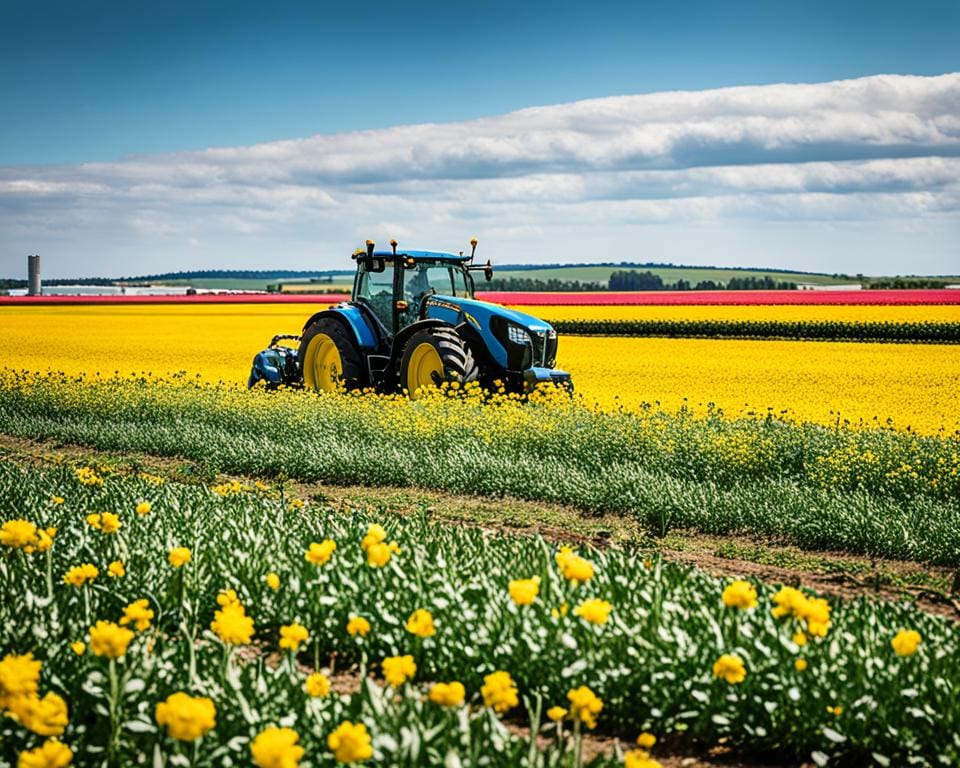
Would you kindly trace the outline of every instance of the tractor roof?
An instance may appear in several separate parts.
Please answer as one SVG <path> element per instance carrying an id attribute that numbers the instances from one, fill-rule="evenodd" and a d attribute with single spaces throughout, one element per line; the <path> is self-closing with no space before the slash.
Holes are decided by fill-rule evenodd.
<path id="1" fill-rule="evenodd" d="M 430 260 L 445 261 L 461 263 L 470 260 L 469 256 L 461 254 L 459 255 L 446 252 L 415 250 L 398 250 L 397 256 L 403 258 L 412 258 L 416 260 Z M 374 251 L 375 257 L 393 260 L 393 251 Z"/>

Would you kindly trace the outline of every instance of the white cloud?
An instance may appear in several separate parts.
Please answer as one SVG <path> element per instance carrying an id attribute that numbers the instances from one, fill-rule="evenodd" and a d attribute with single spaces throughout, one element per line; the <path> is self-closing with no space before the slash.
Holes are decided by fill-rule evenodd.
<path id="1" fill-rule="evenodd" d="M 818 84 L 755 86 L 606 98 L 538 108 L 461 123 L 416 125 L 268 143 L 249 147 L 218 148 L 71 166 L 0 168 L 0 245 L 4 262 L 31 251 L 66 252 L 90 262 L 84 271 L 109 273 L 132 256 L 156 259 L 140 271 L 222 264 L 268 266 L 276 261 L 264 249 L 298 261 L 275 266 L 318 265 L 316 244 L 337 245 L 336 255 L 350 252 L 360 232 L 413 240 L 419 245 L 455 249 L 474 232 L 505 248 L 508 260 L 563 230 L 563 242 L 549 244 L 553 260 L 583 259 L 589 244 L 606 240 L 609 227 L 708 227 L 748 233 L 770 223 L 832 222 L 839 227 L 875 221 L 878 239 L 892 227 L 912 226 L 918 246 L 901 268 L 892 263 L 886 271 L 916 270 L 926 257 L 932 272 L 950 256 L 942 232 L 960 234 L 960 72 L 936 77 L 882 76 Z M 704 262 L 703 253 L 680 254 L 671 259 Z M 916 221 L 938 222 L 927 238 Z"/>

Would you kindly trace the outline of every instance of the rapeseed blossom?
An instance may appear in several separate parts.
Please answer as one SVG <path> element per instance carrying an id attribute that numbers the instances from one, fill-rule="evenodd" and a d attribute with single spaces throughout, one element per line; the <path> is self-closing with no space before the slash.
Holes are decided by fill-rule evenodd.
<path id="1" fill-rule="evenodd" d="M 411 655 L 405 655 L 384 658 L 381 665 L 384 677 L 388 684 L 397 689 L 408 680 L 413 678 L 416 672 L 416 665 Z"/>
<path id="2" fill-rule="evenodd" d="M 89 630 L 91 651 L 96 655 L 113 659 L 122 657 L 126 654 L 129 644 L 134 638 L 134 632 L 113 622 L 100 620 Z"/>
<path id="3" fill-rule="evenodd" d="M 171 566 L 175 568 L 179 568 L 186 564 L 191 558 L 191 549 L 184 547 L 177 547 L 170 550 L 168 554 L 168 560 Z"/>
<path id="4" fill-rule="evenodd" d="M 279 589 L 281 584 L 280 578 L 278 574 L 274 572 L 269 572 L 265 577 L 265 582 L 269 588 L 275 591 Z"/>
<path id="5" fill-rule="evenodd" d="M 304 748 L 298 745 L 299 735 L 293 729 L 282 727 L 268 727 L 257 735 L 251 743 L 250 748 L 254 763 L 260 768 L 297 768 L 304 754 Z"/>
<path id="6" fill-rule="evenodd" d="M 311 697 L 318 698 L 326 697 L 329 693 L 331 689 L 331 681 L 322 673 L 318 672 L 314 672 L 307 677 L 304 686 L 305 690 Z"/>
<path id="7" fill-rule="evenodd" d="M 724 680 L 730 684 L 737 684 L 742 682 L 746 677 L 746 669 L 743 660 L 735 654 L 724 654 L 713 664 L 713 677 Z"/>
<path id="8" fill-rule="evenodd" d="M 146 599 L 139 599 L 125 607 L 123 615 L 119 622 L 122 627 L 132 622 L 138 632 L 144 631 L 149 627 L 154 615 L 154 611 L 149 608 L 149 601 Z"/>
<path id="9" fill-rule="evenodd" d="M 359 616 L 350 616 L 347 623 L 346 628 L 347 633 L 351 636 L 357 636 L 364 637 L 371 631 L 371 626 L 368 620 Z"/>
<path id="10" fill-rule="evenodd" d="M 897 655 L 903 657 L 910 656 L 916 653 L 922 641 L 920 633 L 915 630 L 909 629 L 902 629 L 891 639 L 891 646 Z"/>
<path id="11" fill-rule="evenodd" d="M 82 587 L 88 582 L 93 580 L 99 575 L 99 571 L 93 564 L 86 563 L 81 565 L 70 568 L 64 576 L 64 582 L 75 587 Z"/>
<path id="12" fill-rule="evenodd" d="M 347 763 L 362 762 L 373 756 L 372 741 L 366 727 L 363 723 L 353 723 L 345 720 L 327 737 L 327 744 L 338 762 Z"/>
<path id="13" fill-rule="evenodd" d="M 317 565 L 325 565 L 331 558 L 337 547 L 336 542 L 330 539 L 327 539 L 320 543 L 312 542 L 305 554 L 305 559 L 312 564 Z"/>
<path id="14" fill-rule="evenodd" d="M 17 768 L 65 768 L 72 762 L 73 754 L 71 748 L 56 739 L 48 739 L 39 746 L 29 750 L 22 751 L 18 756 Z"/>
<path id="15" fill-rule="evenodd" d="M 578 555 L 569 546 L 563 545 L 556 555 L 555 559 L 563 575 L 567 580 L 578 583 L 583 583 L 590 580 L 594 574 L 594 567 L 592 563 Z"/>
<path id="16" fill-rule="evenodd" d="M 460 682 L 454 681 L 449 683 L 437 682 L 431 688 L 429 694 L 429 698 L 431 702 L 444 706 L 451 707 L 459 706 L 464 703 L 466 694 L 464 686 Z"/>
<path id="17" fill-rule="evenodd" d="M 34 523 L 21 519 L 15 519 L 4 522 L 0 529 L 0 544 L 13 548 L 25 548 L 29 546 L 35 546 L 38 542 L 37 531 L 37 527 Z"/>
<path id="18" fill-rule="evenodd" d="M 596 727 L 596 717 L 603 708 L 603 701 L 587 686 L 583 685 L 575 689 L 571 689 L 567 695 L 570 704 L 570 716 L 575 720 L 581 721 L 587 728 L 592 729 Z"/>
<path id="19" fill-rule="evenodd" d="M 530 605 L 535 601 L 539 591 L 540 579 L 539 575 L 532 578 L 513 580 L 509 583 L 508 588 L 509 594 L 512 600 L 519 606 Z"/>
<path id="20" fill-rule="evenodd" d="M 214 620 L 210 623 L 210 628 L 222 642 L 231 645 L 242 645 L 250 642 L 254 632 L 254 622 L 252 618 L 246 615 L 243 605 L 238 601 L 228 603 L 215 612 Z"/>
<path id="21" fill-rule="evenodd" d="M 406 623 L 406 627 L 407 631 L 421 638 L 431 637 L 437 633 L 432 615 L 428 610 L 420 608 L 413 612 L 408 619 Z"/>
<path id="22" fill-rule="evenodd" d="M 205 697 L 193 697 L 184 692 L 176 692 L 168 696 L 166 700 L 157 704 L 155 708 L 155 719 L 158 725 L 165 726 L 169 737 L 183 741 L 193 741 L 201 737 L 215 727 L 216 708 L 212 700 Z"/>
<path id="23" fill-rule="evenodd" d="M 111 578 L 123 578 L 126 574 L 125 566 L 122 561 L 116 560 L 110 563 L 107 570 L 108 574 Z"/>
<path id="24" fill-rule="evenodd" d="M 519 705 L 517 686 L 507 671 L 497 671 L 485 676 L 481 692 L 485 706 L 493 708 L 495 712 L 502 714 L 512 708 Z"/>
<path id="25" fill-rule="evenodd" d="M 300 646 L 307 641 L 309 637 L 309 633 L 305 626 L 295 623 L 291 624 L 280 627 L 280 635 L 279 646 L 281 649 L 288 650 L 295 652 L 299 650 Z"/>
<path id="26" fill-rule="evenodd" d="M 586 600 L 574 609 L 574 614 L 593 624 L 602 625 L 608 621 L 609 615 L 612 609 L 612 605 L 607 601 L 594 598 Z"/>
<path id="27" fill-rule="evenodd" d="M 753 585 L 746 581 L 742 580 L 735 580 L 725 587 L 722 594 L 722 600 L 725 606 L 745 610 L 754 608 L 757 604 L 757 592 Z"/>

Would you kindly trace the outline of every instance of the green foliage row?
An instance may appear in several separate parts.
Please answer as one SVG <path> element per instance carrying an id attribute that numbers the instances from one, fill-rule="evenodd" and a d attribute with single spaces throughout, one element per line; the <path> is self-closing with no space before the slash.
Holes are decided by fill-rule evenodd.
<path id="1" fill-rule="evenodd" d="M 740 338 L 909 343 L 960 343 L 960 322 L 902 322 L 882 321 L 874 322 L 802 320 L 798 321 L 776 320 L 705 320 L 636 319 L 632 320 L 562 320 L 551 323 L 558 333 L 578 335 L 623 336 L 649 336 L 679 338 Z"/>
<path id="2" fill-rule="evenodd" d="M 729 421 L 717 410 L 704 419 L 682 410 L 672 415 L 658 410 L 603 412 L 585 407 L 558 392 L 551 400 L 526 403 L 437 396 L 416 401 L 366 395 L 317 395 L 300 391 L 248 391 L 233 387 L 132 380 L 73 379 L 60 374 L 8 373 L 0 378 L 0 430 L 11 435 L 87 445 L 104 450 L 135 451 L 188 458 L 215 471 L 346 484 L 416 486 L 461 493 L 571 504 L 589 512 L 613 512 L 637 516 L 657 536 L 679 526 L 714 533 L 736 532 L 779 537 L 799 546 L 960 566 L 960 435 L 932 437 L 878 428 L 859 429 L 784 422 L 772 416 Z"/>
<path id="3" fill-rule="evenodd" d="M 955 624 L 900 604 L 858 600 L 833 603 L 828 634 L 798 646 L 799 621 L 770 614 L 774 585 L 755 584 L 759 604 L 746 610 L 725 607 L 720 596 L 727 582 L 629 550 L 581 551 L 594 565 L 594 576 L 580 584 L 565 580 L 555 562 L 556 547 L 537 537 L 504 537 L 473 528 L 438 525 L 425 514 L 406 517 L 295 504 L 278 489 L 235 488 L 223 496 L 203 485 L 162 484 L 96 467 L 104 486 L 82 486 L 68 465 L 38 470 L 0 462 L 1 518 L 21 517 L 58 530 L 48 553 L 0 552 L 0 655 L 33 651 L 44 663 L 42 689 L 58 692 L 69 704 L 72 719 L 63 739 L 78 753 L 77 765 L 101 764 L 114 722 L 120 724 L 117 744 L 110 755 L 115 764 L 132 765 L 167 759 L 179 749 L 155 726 L 154 705 L 178 689 L 214 699 L 218 726 L 193 751 L 190 765 L 246 765 L 250 738 L 270 723 L 295 727 L 312 765 L 333 764 L 324 738 L 342 719 L 364 722 L 374 737 L 375 765 L 441 765 L 452 750 L 468 765 L 566 766 L 560 744 L 534 757 L 525 741 L 510 735 L 479 700 L 484 674 L 505 669 L 517 682 L 523 701 L 509 716 L 553 740 L 553 726 L 541 727 L 536 712 L 566 702 L 569 689 L 586 684 L 604 701 L 598 729 L 630 739 L 643 729 L 662 737 L 675 733 L 708 746 L 722 740 L 746 752 L 778 754 L 782 759 L 947 766 L 960 760 L 960 635 Z M 383 695 L 380 683 L 366 682 L 356 694 L 309 700 L 302 688 L 306 673 L 327 663 L 334 653 L 338 670 L 357 663 L 362 677 L 388 655 L 412 654 L 418 671 L 399 699 Z M 127 603 L 147 598 L 155 619 L 116 665 L 120 681 L 111 704 L 108 662 L 87 651 L 79 657 L 69 648 L 96 618 L 117 621 Z M 257 627 L 252 647 L 231 652 L 209 629 L 221 590 L 233 588 Z M 383 568 L 370 567 L 359 543 L 372 522 L 383 524 L 400 549 Z M 428 681 L 462 681 L 471 708 L 457 715 L 422 700 Z M 297 663 L 277 646 L 278 628 L 297 620 L 311 635 Z M 0 760 L 27 746 L 29 738 L 10 719 L 0 720 Z M 714 676 L 712 666 L 722 654 L 736 654 L 745 664 L 746 678 L 736 685 Z M 575 615 L 575 607 L 588 598 L 606 599 L 613 607 L 608 622 L 595 625 Z M 516 605 L 508 595 L 510 580 L 539 576 L 539 594 L 531 605 Z M 67 568 L 86 561 L 102 571 L 92 584 L 78 589 L 61 581 Z M 407 617 L 418 608 L 431 611 L 436 635 L 418 639 L 405 628 Z M 899 657 L 890 642 L 900 629 L 918 630 L 923 640 L 916 655 Z M 330 538 L 338 545 L 328 564 L 315 566 L 303 557 L 310 543 Z M 120 531 L 105 535 L 85 523 L 86 514 L 107 511 L 120 515 Z M 352 614 L 369 619 L 370 635 L 351 638 L 344 629 Z M 188 546 L 192 559 L 179 570 L 167 563 L 167 551 Z M 110 579 L 105 566 L 117 558 L 125 563 L 126 576 Z M 152 504 L 145 517 L 133 511 L 144 499 Z M 281 585 L 275 592 L 264 581 L 272 571 Z M 487 762 L 469 761 L 480 749 Z"/>

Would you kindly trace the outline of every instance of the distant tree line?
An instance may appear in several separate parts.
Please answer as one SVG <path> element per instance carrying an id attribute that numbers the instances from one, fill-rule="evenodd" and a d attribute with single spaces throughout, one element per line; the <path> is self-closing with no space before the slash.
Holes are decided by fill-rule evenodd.
<path id="1" fill-rule="evenodd" d="M 50 279 L 42 279 L 42 285 L 51 287 L 64 286 L 110 286 L 115 282 L 107 278 L 97 277 L 88 277 L 90 278 Z M 15 289 L 24 289 L 28 287 L 28 281 L 24 279 L 0 279 L 0 289 L 6 290 Z"/>
<path id="2" fill-rule="evenodd" d="M 868 289 L 940 289 L 944 288 L 949 284 L 946 280 L 931 278 L 907 277 L 898 277 L 891 278 L 869 278 L 864 281 L 864 287 Z"/>
<path id="3" fill-rule="evenodd" d="M 793 290 L 797 287 L 796 283 L 774 280 L 768 276 L 759 277 L 753 276 L 731 278 L 727 283 L 709 280 L 698 282 L 694 284 L 687 280 L 681 279 L 673 283 L 664 283 L 661 276 L 649 271 L 618 270 L 611 274 L 608 284 L 608 290 L 616 291 L 679 290 Z"/>
<path id="4" fill-rule="evenodd" d="M 534 278 L 511 277 L 507 278 L 495 278 L 489 281 L 475 278 L 475 287 L 480 291 L 528 292 L 568 292 L 601 291 L 605 289 L 602 283 L 594 282 L 581 282 L 577 280 L 569 280 L 551 279 L 545 280 Z"/>

